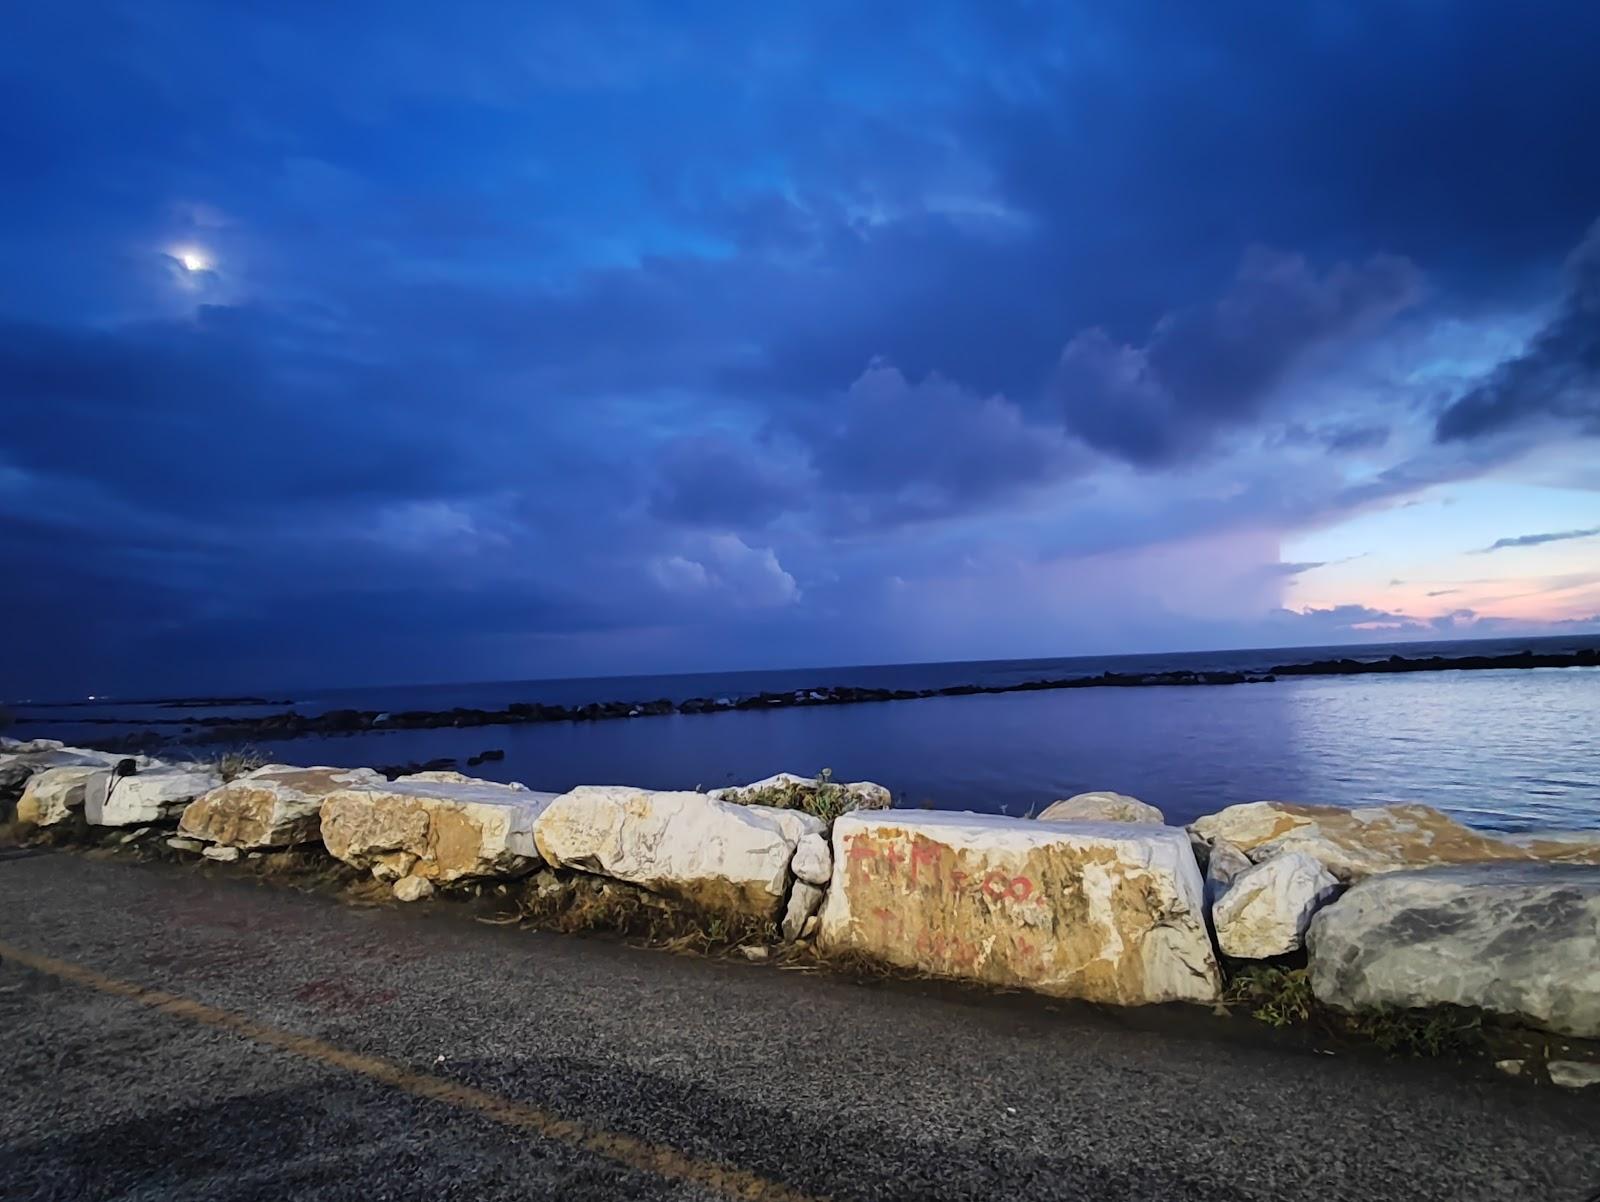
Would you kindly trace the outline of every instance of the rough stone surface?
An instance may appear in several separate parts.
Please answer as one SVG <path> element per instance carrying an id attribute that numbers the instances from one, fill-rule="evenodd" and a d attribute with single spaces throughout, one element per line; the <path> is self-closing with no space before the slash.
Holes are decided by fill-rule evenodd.
<path id="1" fill-rule="evenodd" d="M 433 895 L 435 887 L 428 878 L 416 876 L 406 876 L 395 883 L 392 891 L 397 900 L 407 903 L 423 900 Z"/>
<path id="2" fill-rule="evenodd" d="M 1067 799 L 1055 801 L 1036 817 L 1042 821 L 1100 821 L 1142 823 L 1165 825 L 1165 818 L 1161 810 L 1131 796 L 1109 791 L 1096 791 L 1079 794 Z"/>
<path id="3" fill-rule="evenodd" d="M 748 785 L 728 787 L 712 791 L 709 795 L 712 799 L 747 805 L 755 804 L 777 808 L 809 808 L 808 803 L 822 785 L 816 778 L 787 773 L 780 773 Z M 828 788 L 842 791 L 843 809 L 888 809 L 892 804 L 892 794 L 884 786 L 871 782 L 835 782 L 831 780 L 825 783 Z"/>
<path id="4" fill-rule="evenodd" d="M 191 853 L 201 852 L 206 845 L 197 840 L 175 836 L 165 840 L 165 845 L 174 850 Z"/>
<path id="5" fill-rule="evenodd" d="M 1591 866 L 1532 863 L 1488 863 L 1389 873 L 1364 880 L 1314 917 L 1307 934 L 1313 990 L 1321 1002 L 1347 1011 L 1379 1007 L 1419 1008 L 1454 1004 L 1514 1017 L 1552 1032 L 1600 1038 L 1600 869 Z"/>
<path id="6" fill-rule="evenodd" d="M 521 874 L 536 866 L 539 858 L 533 837 L 534 822 L 554 796 L 487 783 L 400 781 L 342 789 L 328 794 L 321 806 L 321 835 L 330 854 L 391 883 L 409 875 L 427 878 L 441 884 L 467 879 Z"/>
<path id="7" fill-rule="evenodd" d="M 534 831 L 539 852 L 552 866 L 577 868 L 635 884 L 706 911 L 775 921 L 788 891 L 790 861 L 802 836 L 823 830 L 821 821 L 799 811 L 723 802 L 698 792 L 658 792 L 619 786 L 582 786 L 555 799 L 539 818 Z"/>
<path id="8" fill-rule="evenodd" d="M 795 880 L 781 925 L 781 932 L 785 942 L 793 942 L 800 938 L 821 904 L 825 892 L 822 888 L 802 880 Z"/>
<path id="9" fill-rule="evenodd" d="M 135 758 L 86 749 L 67 747 L 56 741 L 43 739 L 12 743 L 14 749 L 0 753 L 0 795 L 21 789 L 33 774 L 55 767 L 81 767 L 110 768 L 124 758 Z M 155 762 L 146 758 L 139 758 L 140 766 L 153 766 Z"/>
<path id="10" fill-rule="evenodd" d="M 834 824 L 834 872 L 820 916 L 819 947 L 827 954 L 856 953 L 922 972 L 1108 1003 L 1131 1004 L 1180 1000 L 1211 1003 L 1220 993 L 1220 973 L 1202 912 L 1202 882 L 1184 831 L 1142 824 L 1090 823 L 1058 824 L 980 814 L 893 811 L 845 815 Z"/>
<path id="11" fill-rule="evenodd" d="M 1578 1090 L 1600 1085 L 1600 1064 L 1576 1061 L 1552 1060 L 1547 1065 L 1547 1070 L 1552 1083 L 1562 1088 Z"/>
<path id="12" fill-rule="evenodd" d="M 1224 954 L 1235 959 L 1265 959 L 1298 950 L 1315 912 L 1339 895 L 1340 882 L 1313 857 L 1301 852 L 1287 852 L 1239 872 L 1211 910 L 1218 945 Z"/>
<path id="13" fill-rule="evenodd" d="M 1220 841 L 1210 848 L 1204 875 L 1204 894 L 1207 913 L 1211 912 L 1217 902 L 1226 892 L 1238 875 L 1252 867 L 1252 861 L 1234 845 L 1225 841 Z"/>
<path id="14" fill-rule="evenodd" d="M 428 770 L 416 773 L 403 775 L 396 778 L 396 783 L 422 782 L 427 783 L 448 783 L 491 786 L 518 791 L 528 791 L 527 786 L 519 782 L 502 783 L 470 776 L 454 770 Z"/>
<path id="15" fill-rule="evenodd" d="M 208 769 L 165 767 L 121 777 L 114 776 L 109 770 L 98 771 L 85 784 L 85 816 L 90 825 L 127 826 L 176 820 L 194 798 L 222 784 L 220 775 Z"/>
<path id="16" fill-rule="evenodd" d="M 320 807 L 327 795 L 341 788 L 384 784 L 383 776 L 369 769 L 344 769 L 328 767 L 299 768 L 286 765 L 267 765 L 201 795 L 185 809 L 180 821 L 180 833 L 197 839 L 246 849 L 285 847 L 320 839 Z"/>
<path id="17" fill-rule="evenodd" d="M 89 780 L 102 769 L 92 766 L 50 767 L 29 776 L 17 805 L 16 814 L 17 820 L 43 826 L 55 825 L 67 819 L 73 811 L 82 810 L 85 803 L 85 789 Z"/>
<path id="18" fill-rule="evenodd" d="M 1574 840 L 1518 843 L 1472 830 L 1437 809 L 1416 804 L 1353 808 L 1277 802 L 1258 802 L 1236 805 L 1196 820 L 1191 829 L 1209 844 L 1223 839 L 1236 845 L 1256 863 L 1286 851 L 1305 851 L 1341 880 L 1356 880 L 1377 873 L 1448 864 L 1506 860 L 1556 860 L 1581 863 L 1600 863 L 1600 836 L 1591 846 Z"/>
<path id="19" fill-rule="evenodd" d="M 240 858 L 241 852 L 239 848 L 235 846 L 212 845 L 203 847 L 201 854 L 206 858 L 220 862 L 231 862 L 236 861 Z"/>
<path id="20" fill-rule="evenodd" d="M 800 839 L 791 862 L 791 869 L 795 876 L 801 880 L 817 886 L 826 885 L 831 877 L 832 867 L 832 854 L 826 839 L 820 833 L 808 833 Z"/>

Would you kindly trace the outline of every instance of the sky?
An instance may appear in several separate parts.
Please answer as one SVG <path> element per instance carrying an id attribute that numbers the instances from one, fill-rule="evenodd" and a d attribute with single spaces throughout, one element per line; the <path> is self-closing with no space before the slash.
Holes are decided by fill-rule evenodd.
<path id="1" fill-rule="evenodd" d="M 1600 8 L 1585 0 L 1526 6 L 1451 0 L 1182 3 L 479 3 L 63 3 L 10 12 L 0 64 L 0 553 L 8 563 L 0 695 L 290 687 L 1600 632 Z"/>

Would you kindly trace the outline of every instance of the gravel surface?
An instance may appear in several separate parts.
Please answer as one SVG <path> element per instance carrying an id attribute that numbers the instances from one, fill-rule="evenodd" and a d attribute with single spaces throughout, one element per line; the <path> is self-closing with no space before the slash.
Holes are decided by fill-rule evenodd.
<path id="1" fill-rule="evenodd" d="M 1600 1102 L 1447 1066 L 1325 1055 L 1258 1037 L 1196 1009 L 1127 1012 L 800 972 L 478 924 L 452 904 L 365 908 L 247 880 L 228 865 L 180 868 L 53 853 L 0 853 L 0 943 L 165 992 L 392 1066 L 435 1091 L 429 1097 L 356 1068 L 0 958 L 0 1197 L 12 1199 L 726 1198 L 694 1173 L 734 1165 L 774 1198 L 1187 1200 L 1582 1199 L 1600 1187 Z M 516 1113 L 580 1123 L 589 1143 L 484 1113 L 487 1093 Z M 644 1146 L 691 1170 L 687 1181 L 604 1152 Z M 452 1101 L 450 1086 L 467 1086 L 478 1106 Z"/>

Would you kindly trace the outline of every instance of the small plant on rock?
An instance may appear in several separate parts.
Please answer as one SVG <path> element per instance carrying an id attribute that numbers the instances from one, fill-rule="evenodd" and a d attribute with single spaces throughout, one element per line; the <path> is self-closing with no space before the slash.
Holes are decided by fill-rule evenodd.
<path id="1" fill-rule="evenodd" d="M 272 761 L 255 747 L 245 747 L 226 751 L 216 757 L 210 766 L 227 782 L 232 781 L 268 765 Z"/>

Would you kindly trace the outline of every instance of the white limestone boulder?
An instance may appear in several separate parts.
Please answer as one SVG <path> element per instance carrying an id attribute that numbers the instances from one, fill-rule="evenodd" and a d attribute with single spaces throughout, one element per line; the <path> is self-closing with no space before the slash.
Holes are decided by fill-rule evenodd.
<path id="1" fill-rule="evenodd" d="M 829 845 L 822 833 L 806 833 L 799 841 L 791 861 L 791 870 L 796 877 L 812 885 L 825 886 L 831 877 L 832 867 L 832 857 Z"/>
<path id="2" fill-rule="evenodd" d="M 1311 856 L 1298 852 L 1287 852 L 1238 872 L 1211 910 L 1218 946 L 1225 955 L 1237 959 L 1265 959 L 1299 950 L 1314 913 L 1338 896 L 1341 888 L 1336 878 Z"/>
<path id="3" fill-rule="evenodd" d="M 892 805 L 892 795 L 886 787 L 872 782 L 836 782 L 826 773 L 820 778 L 780 773 L 750 784 L 712 790 L 709 795 L 712 799 L 746 805 L 757 805 L 781 809 L 794 809 L 816 814 L 829 814 L 857 810 L 887 809 Z"/>
<path id="4" fill-rule="evenodd" d="M 1217 901 L 1224 895 L 1238 876 L 1252 867 L 1252 860 L 1228 841 L 1220 841 L 1209 848 L 1204 877 L 1204 898 L 1208 913 L 1213 911 Z"/>
<path id="5" fill-rule="evenodd" d="M 24 754 L 63 749 L 64 745 L 61 741 L 41 738 L 30 740 L 19 740 L 0 735 L 0 754 Z"/>
<path id="6" fill-rule="evenodd" d="M 1079 794 L 1067 799 L 1055 801 L 1036 817 L 1042 821 L 1100 821 L 1142 823 L 1165 825 L 1165 818 L 1161 810 L 1129 795 L 1106 791 L 1097 791 Z"/>
<path id="7" fill-rule="evenodd" d="M 250 849 L 286 847 L 321 839 L 320 805 L 329 794 L 341 788 L 384 784 L 384 777 L 372 769 L 305 768 L 276 764 L 259 768 L 211 790 L 194 800 L 183 812 L 179 826 L 183 835 L 220 845 Z"/>
<path id="8" fill-rule="evenodd" d="M 13 749 L 0 753 L 0 796 L 22 789 L 33 774 L 57 767 L 111 768 L 125 758 L 136 758 L 117 754 L 65 746 L 57 741 L 40 739 L 23 742 L 12 741 Z M 138 756 L 136 763 L 152 765 L 154 761 Z"/>
<path id="9" fill-rule="evenodd" d="M 450 783 L 474 785 L 490 785 L 520 791 L 527 791 L 527 787 L 518 781 L 503 784 L 482 778 L 473 777 L 455 770 L 427 770 L 420 772 L 398 776 L 396 782 Z"/>
<path id="10" fill-rule="evenodd" d="M 207 768 L 186 766 L 166 766 L 122 777 L 107 769 L 95 773 L 85 784 L 85 817 L 91 826 L 131 826 L 175 821 L 195 798 L 223 783 L 220 774 Z"/>
<path id="11" fill-rule="evenodd" d="M 103 769 L 93 766 L 51 767 L 35 773 L 28 778 L 16 807 L 16 816 L 19 821 L 44 826 L 55 825 L 68 819 L 73 812 L 84 809 L 86 784 Z"/>
<path id="12" fill-rule="evenodd" d="M 1352 808 L 1267 801 L 1235 805 L 1197 820 L 1190 829 L 1206 843 L 1231 842 L 1257 863 L 1291 850 L 1309 854 L 1342 881 L 1357 880 L 1378 873 L 1448 864 L 1508 860 L 1548 860 L 1600 864 L 1600 838 L 1591 845 L 1574 840 L 1544 847 L 1537 843 L 1521 844 L 1470 829 L 1435 808 L 1411 804 Z"/>
<path id="13" fill-rule="evenodd" d="M 396 882 L 407 876 L 416 876 L 441 884 L 488 877 L 521 875 L 539 863 L 533 836 L 535 821 L 555 795 L 483 782 L 397 781 L 337 789 L 325 796 L 320 809 L 320 837 L 331 855 L 384 881 Z"/>
<path id="14" fill-rule="evenodd" d="M 620 786 L 582 786 L 555 799 L 541 815 L 534 829 L 539 852 L 551 866 L 575 868 L 632 883 L 704 911 L 763 920 L 776 920 L 788 891 L 790 864 L 800 839 L 823 830 L 821 820 L 799 811 L 725 802 L 699 792 L 659 792 Z"/>
<path id="15" fill-rule="evenodd" d="M 1600 867 L 1529 862 L 1458 865 L 1376 875 L 1358 884 L 1314 917 L 1307 933 L 1311 982 L 1319 1002 L 1348 1012 L 1383 1007 L 1418 1009 L 1446 1005 L 1468 1007 L 1515 1018 L 1551 1032 L 1589 1038 L 1600 1037 Z"/>
<path id="16" fill-rule="evenodd" d="M 802 880 L 795 880 L 780 927 L 782 937 L 785 942 L 792 943 L 799 939 L 820 906 L 825 892 L 822 888 Z"/>
<path id="17" fill-rule="evenodd" d="M 930 974 L 1116 1004 L 1217 1000 L 1222 980 L 1204 917 L 1200 874 L 1186 833 L 1178 828 L 1126 823 L 1052 823 L 968 813 L 894 811 L 844 815 L 833 828 L 834 871 L 821 912 L 817 945 L 826 954 L 854 953 Z"/>

